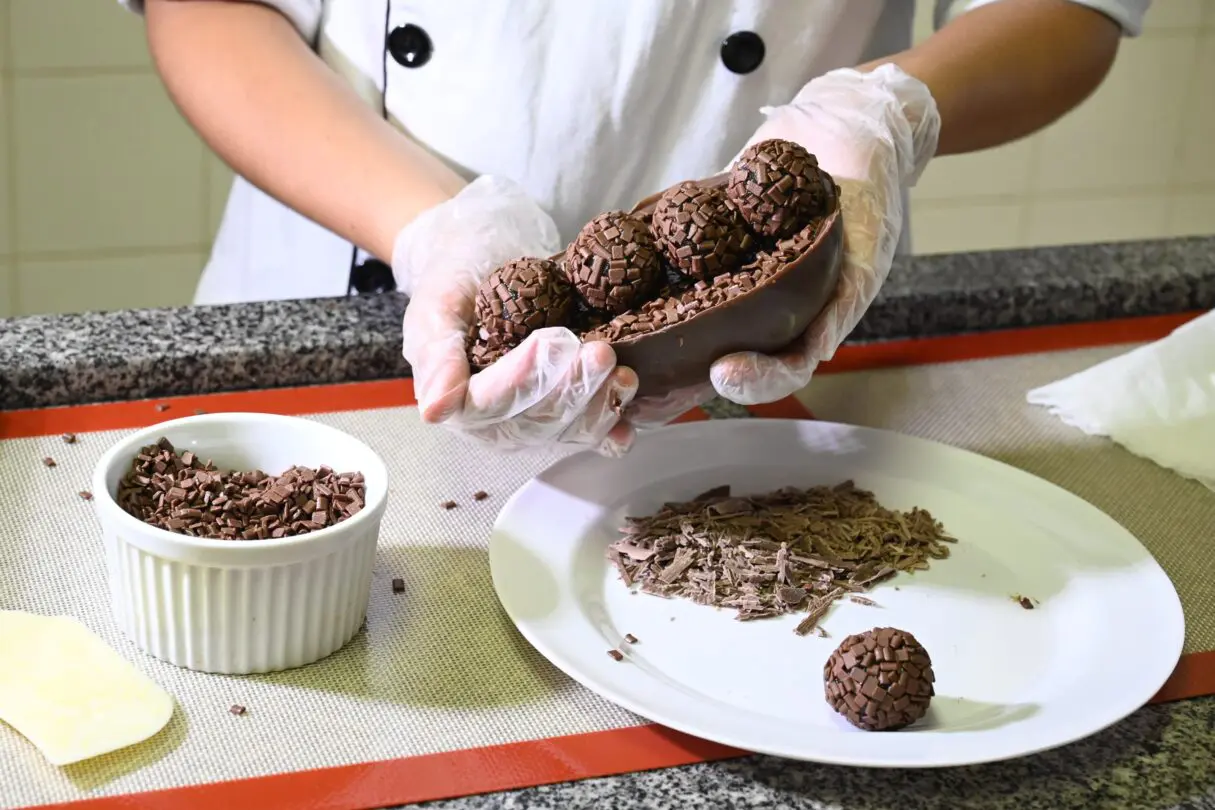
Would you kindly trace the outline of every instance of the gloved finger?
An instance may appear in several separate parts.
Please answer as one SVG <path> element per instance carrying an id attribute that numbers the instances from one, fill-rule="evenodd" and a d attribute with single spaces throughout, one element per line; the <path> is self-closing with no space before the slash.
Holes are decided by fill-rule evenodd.
<path id="1" fill-rule="evenodd" d="M 470 372 L 463 335 L 449 333 L 447 336 L 416 347 L 406 359 L 411 363 L 416 398 L 421 418 L 431 424 L 447 421 L 463 407 L 468 391 Z"/>
<path id="2" fill-rule="evenodd" d="M 568 329 L 551 327 L 533 332 L 519 345 L 471 378 L 463 407 L 452 419 L 456 426 L 471 429 L 507 420 L 535 409 L 538 404 L 550 400 L 543 410 L 551 414 L 559 410 L 559 404 L 574 406 L 589 399 L 615 367 L 614 352 L 605 344 L 601 347 L 585 345 Z M 538 413 L 529 413 L 535 419 Z"/>
<path id="3" fill-rule="evenodd" d="M 636 373 L 628 367 L 617 367 L 606 382 L 562 432 L 559 438 L 560 443 L 594 447 L 599 446 L 621 420 L 621 415 L 635 397 L 638 381 Z"/>
<path id="4" fill-rule="evenodd" d="M 678 389 L 658 397 L 643 397 L 636 399 L 624 413 L 624 418 L 637 430 L 646 430 L 662 426 L 713 398 L 714 388 L 711 382 L 707 381 L 693 386 Z"/>
<path id="5" fill-rule="evenodd" d="M 621 458 L 631 449 L 636 439 L 637 433 L 633 426 L 626 421 L 622 420 L 615 424 L 595 450 L 598 454 L 610 458 Z"/>
<path id="6" fill-rule="evenodd" d="M 809 382 L 817 365 L 817 361 L 810 359 L 801 349 L 780 354 L 768 355 L 752 352 L 742 352 L 726 356 L 715 363 L 711 368 L 710 377 L 713 387 L 722 398 L 740 405 L 754 405 L 779 401 L 804 388 Z"/>

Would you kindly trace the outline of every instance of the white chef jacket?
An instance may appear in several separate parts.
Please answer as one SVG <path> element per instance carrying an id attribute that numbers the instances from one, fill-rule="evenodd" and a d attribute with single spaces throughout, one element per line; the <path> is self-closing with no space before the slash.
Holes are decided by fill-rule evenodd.
<path id="1" fill-rule="evenodd" d="M 911 47 L 915 0 L 258 0 L 281 11 L 317 52 L 365 101 L 467 178 L 493 173 L 519 182 L 553 217 L 564 240 L 570 241 L 584 223 L 603 210 L 629 207 L 643 197 L 684 179 L 708 176 L 727 164 L 762 122 L 760 106 L 787 103 L 805 83 L 827 71 L 883 57 Z M 361 264 L 369 257 L 347 241 L 288 208 L 239 177 L 234 182 L 211 255 L 196 291 L 195 304 L 339 296 L 373 291 Z M 1150 0 L 1072 0 L 1107 13 L 1129 37 L 1138 35 Z M 934 21 L 938 28 L 955 15 L 995 0 L 935 0 Z M 138 12 L 143 0 L 118 0 Z"/>

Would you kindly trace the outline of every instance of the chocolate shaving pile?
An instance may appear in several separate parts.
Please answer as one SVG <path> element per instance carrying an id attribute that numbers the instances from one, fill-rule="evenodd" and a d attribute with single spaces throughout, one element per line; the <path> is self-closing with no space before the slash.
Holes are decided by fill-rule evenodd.
<path id="1" fill-rule="evenodd" d="M 811 633 L 835 601 L 867 589 L 899 572 L 928 569 L 930 560 L 949 556 L 948 543 L 956 542 L 926 510 L 916 508 L 904 513 L 882 507 L 873 494 L 848 481 L 832 487 L 784 488 L 761 496 L 733 497 L 728 486 L 709 491 L 688 502 L 667 504 L 654 516 L 626 518 L 620 537 L 607 552 L 625 585 L 661 597 L 689 599 L 701 604 L 736 609 L 738 620 L 747 621 L 797 612 L 808 614 L 795 630 L 800 635 Z"/>
<path id="2" fill-rule="evenodd" d="M 144 447 L 132 462 L 132 468 L 119 483 L 116 501 L 120 507 L 135 517 L 158 528 L 189 536 L 233 540 L 275 539 L 309 533 L 340 522 L 358 513 L 365 506 L 365 487 L 363 473 L 337 473 L 325 466 L 315 469 L 295 465 L 277 478 L 260 471 L 222 472 L 209 461 L 204 462 L 188 450 L 179 454 L 167 438 L 162 438 L 155 444 Z"/>

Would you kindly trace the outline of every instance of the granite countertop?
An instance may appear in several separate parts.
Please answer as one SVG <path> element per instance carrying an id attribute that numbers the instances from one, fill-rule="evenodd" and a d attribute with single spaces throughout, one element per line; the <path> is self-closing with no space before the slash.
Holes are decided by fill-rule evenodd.
<path id="1" fill-rule="evenodd" d="M 1147 707 L 1106 731 L 1065 748 L 1006 763 L 958 769 L 916 771 L 851 769 L 756 757 L 428 804 L 440 810 L 480 810 L 484 808 L 616 809 L 751 808 L 834 810 L 920 810 L 924 808 L 1183 810 L 1215 809 L 1215 697 Z M 0 410 L 248 389 L 382 379 L 408 373 L 398 348 L 404 299 L 389 296 L 274 302 L 230 306 L 0 319 Z M 1215 309 L 1215 237 L 915 257 L 900 261 L 850 342 L 863 342 Z"/>
<path id="2" fill-rule="evenodd" d="M 408 373 L 400 354 L 400 328 L 405 299 L 395 294 L 364 297 L 0 319 L 0 410 L 286 386 L 383 379 Z M 1215 307 L 1215 237 L 914 257 L 897 263 L 881 293 L 851 338 L 852 342 L 942 335 L 975 331 L 1181 312 Z"/>

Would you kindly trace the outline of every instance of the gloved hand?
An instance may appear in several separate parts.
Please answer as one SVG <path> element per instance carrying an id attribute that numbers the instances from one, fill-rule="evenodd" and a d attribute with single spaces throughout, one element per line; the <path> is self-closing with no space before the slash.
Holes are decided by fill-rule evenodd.
<path id="1" fill-rule="evenodd" d="M 503 178 L 483 175 L 460 191 L 455 197 L 419 215 L 395 239 L 392 263 L 398 286 L 410 298 L 403 321 L 403 355 L 411 366 L 419 408 L 424 421 L 441 424 L 501 451 L 558 442 L 600 448 L 618 441 L 628 441 L 632 430 L 623 425 L 611 433 L 637 390 L 637 377 L 630 369 L 618 369 L 614 352 L 606 342 L 584 344 L 568 328 L 540 328 L 489 368 L 471 376 L 464 343 L 473 319 L 477 286 L 499 265 L 519 256 L 547 257 L 561 250 L 555 222 L 516 184 Z"/>
<path id="2" fill-rule="evenodd" d="M 762 109 L 767 119 L 744 147 L 773 137 L 796 142 L 815 155 L 821 168 L 831 174 L 841 189 L 840 199 L 843 222 L 843 263 L 837 291 L 794 347 L 776 356 L 745 352 L 721 358 L 711 369 L 712 386 L 724 398 L 743 405 L 779 401 L 806 386 L 819 362 L 829 360 L 869 307 L 889 272 L 904 221 L 900 191 L 913 186 L 937 148 L 940 120 L 935 101 L 926 85 L 892 64 L 885 64 L 866 74 L 852 69 L 837 69 L 809 82 L 788 105 Z"/>

